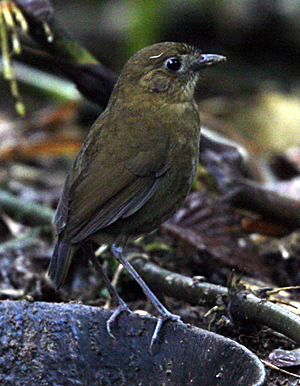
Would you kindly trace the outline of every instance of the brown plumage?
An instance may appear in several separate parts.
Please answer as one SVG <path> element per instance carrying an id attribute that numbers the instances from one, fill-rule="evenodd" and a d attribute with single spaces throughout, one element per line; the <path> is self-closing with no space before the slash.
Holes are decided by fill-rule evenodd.
<path id="1" fill-rule="evenodd" d="M 115 86 L 106 109 L 99 117 L 91 129 L 67 177 L 64 189 L 55 217 L 55 223 L 58 239 L 50 265 L 49 274 L 57 288 L 62 285 L 66 277 L 74 252 L 92 240 L 99 244 L 125 245 L 127 238 L 150 232 L 170 217 L 182 203 L 189 191 L 195 176 L 199 154 L 200 130 L 200 119 L 197 105 L 194 99 L 194 90 L 203 68 L 225 61 L 225 57 L 214 55 L 204 55 L 198 50 L 186 44 L 166 42 L 147 47 L 136 54 L 126 63 Z"/>

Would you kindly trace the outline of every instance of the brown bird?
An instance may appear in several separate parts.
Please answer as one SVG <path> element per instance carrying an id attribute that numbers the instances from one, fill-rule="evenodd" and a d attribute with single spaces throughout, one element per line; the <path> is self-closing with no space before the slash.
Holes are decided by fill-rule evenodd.
<path id="1" fill-rule="evenodd" d="M 200 121 L 198 108 L 194 98 L 194 91 L 203 69 L 226 60 L 224 56 L 204 54 L 199 50 L 189 45 L 182 43 L 165 42 L 146 47 L 133 56 L 125 65 L 115 86 L 106 109 L 95 122 L 81 148 L 68 174 L 54 220 L 58 239 L 49 267 L 49 275 L 53 280 L 57 290 L 64 282 L 75 252 L 81 250 L 84 255 L 89 257 L 100 273 L 111 295 L 119 306 L 107 323 L 109 334 L 111 324 L 122 310 L 130 311 L 110 283 L 94 253 L 91 243 L 110 244 L 115 257 L 138 282 L 146 295 L 158 311 L 160 315 L 152 340 L 152 344 L 157 337 L 159 329 L 165 320 L 180 321 L 179 317 L 170 313 L 160 302 L 123 255 L 122 251 L 128 238 L 151 232 L 170 217 L 183 202 L 189 191 L 194 179 L 199 159 Z"/>

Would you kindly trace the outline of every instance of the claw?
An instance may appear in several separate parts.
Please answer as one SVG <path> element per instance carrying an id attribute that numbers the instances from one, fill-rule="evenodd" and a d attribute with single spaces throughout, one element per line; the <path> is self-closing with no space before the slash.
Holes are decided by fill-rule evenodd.
<path id="1" fill-rule="evenodd" d="M 114 339 L 116 339 L 116 338 L 111 331 L 111 327 L 121 313 L 125 312 L 132 313 L 132 312 L 129 308 L 125 303 L 123 303 L 118 306 L 118 307 L 113 313 L 107 321 L 106 324 L 107 331 L 110 336 Z"/>
<path id="2" fill-rule="evenodd" d="M 150 346 L 150 352 L 152 355 L 152 349 L 154 345 L 158 340 L 160 330 L 163 324 L 167 321 L 183 324 L 182 320 L 181 320 L 180 316 L 167 312 L 163 317 L 158 319 L 154 332 L 151 339 Z"/>

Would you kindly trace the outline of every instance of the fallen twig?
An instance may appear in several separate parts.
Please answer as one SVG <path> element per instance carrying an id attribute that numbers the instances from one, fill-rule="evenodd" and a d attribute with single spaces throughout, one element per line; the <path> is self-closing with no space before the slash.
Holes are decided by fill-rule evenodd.
<path id="1" fill-rule="evenodd" d="M 214 306 L 220 297 L 226 297 L 227 309 L 229 316 L 234 323 L 245 324 L 251 323 L 256 324 L 265 325 L 283 334 L 298 344 L 300 344 L 300 320 L 299 316 L 283 307 L 264 299 L 258 297 L 248 290 L 235 287 L 229 290 L 221 286 L 208 283 L 198 282 L 192 278 L 177 274 L 159 267 L 152 263 L 137 257 L 132 263 L 136 269 L 143 277 L 149 286 L 152 287 L 168 296 L 171 296 L 181 300 L 184 300 L 192 304 Z"/>

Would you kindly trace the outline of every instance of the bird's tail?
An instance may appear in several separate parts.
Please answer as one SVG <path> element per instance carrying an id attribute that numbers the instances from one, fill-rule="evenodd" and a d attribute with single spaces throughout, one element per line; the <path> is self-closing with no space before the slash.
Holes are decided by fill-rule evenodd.
<path id="1" fill-rule="evenodd" d="M 71 264 L 74 253 L 77 249 L 67 240 L 61 235 L 55 246 L 48 270 L 48 276 L 53 280 L 56 290 L 63 284 L 65 280 Z"/>

